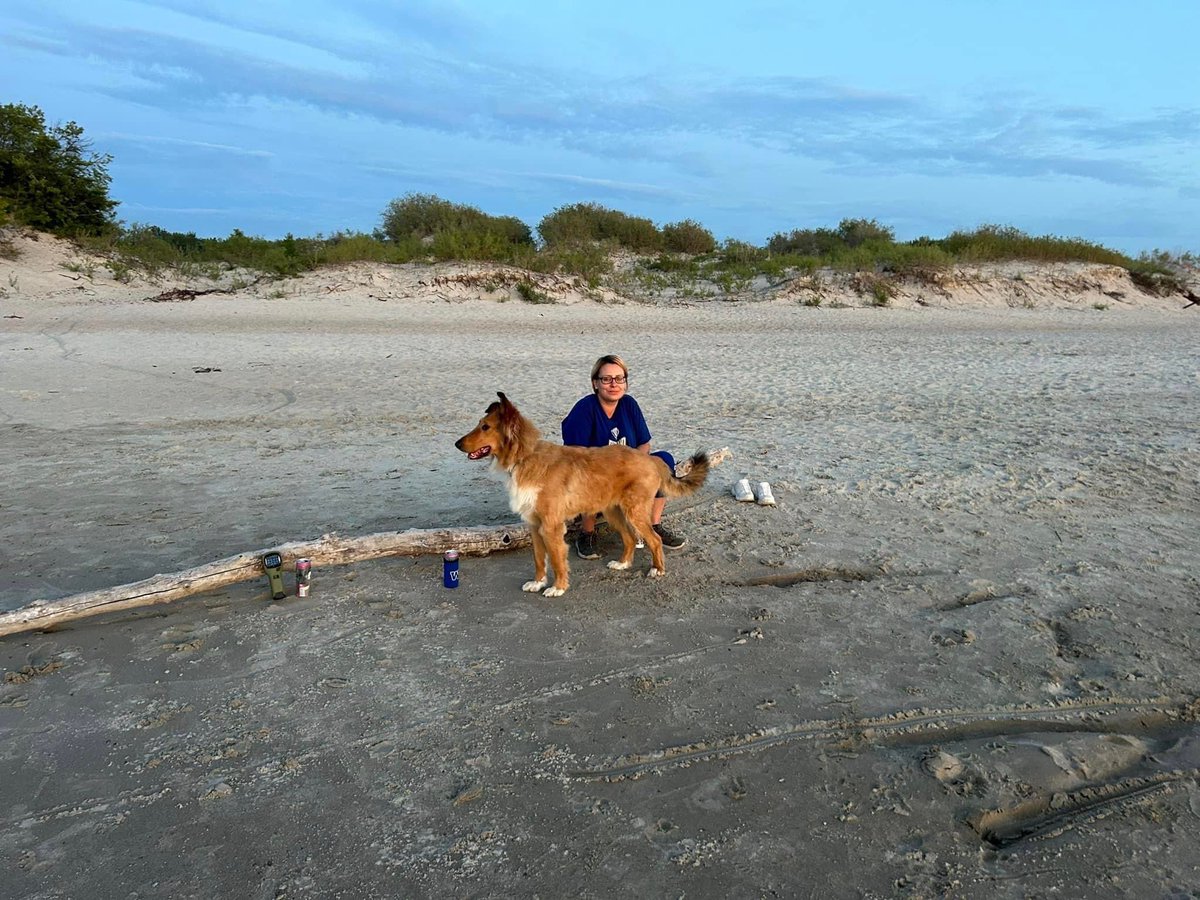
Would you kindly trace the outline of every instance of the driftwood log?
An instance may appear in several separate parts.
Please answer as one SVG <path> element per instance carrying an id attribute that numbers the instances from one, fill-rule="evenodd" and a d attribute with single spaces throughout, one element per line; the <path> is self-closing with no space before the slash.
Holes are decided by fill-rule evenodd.
<path id="1" fill-rule="evenodd" d="M 440 554 L 451 547 L 463 555 L 478 556 L 496 551 L 528 547 L 532 540 L 527 524 L 431 530 L 410 529 L 402 532 L 384 532 L 348 539 L 330 533 L 315 541 L 287 543 L 278 547 L 243 553 L 174 574 L 160 574 L 141 581 L 101 590 L 82 593 L 54 601 L 37 601 L 20 609 L 0 614 L 0 637 L 49 627 L 80 618 L 168 602 L 266 575 L 261 558 L 268 552 L 280 552 L 285 567 L 292 567 L 296 559 L 309 558 L 315 567 L 339 565 L 384 557 Z M 727 447 L 709 452 L 710 461 L 714 466 L 732 455 Z M 676 467 L 685 468 L 687 460 Z"/>
<path id="2" fill-rule="evenodd" d="M 292 566 L 297 558 L 310 558 L 315 568 L 338 565 L 389 556 L 409 556 L 438 553 L 454 547 L 463 555 L 485 555 L 494 551 L 527 546 L 531 540 L 528 527 L 523 525 L 387 532 L 345 539 L 330 533 L 315 541 L 292 543 L 238 555 L 173 574 L 159 575 L 137 582 L 106 589 L 78 594 L 52 602 L 38 602 L 14 611 L 0 614 L 0 636 L 49 627 L 76 619 L 144 606 L 170 602 L 191 595 L 264 576 L 263 555 L 274 550 L 281 554 L 285 567 Z"/>

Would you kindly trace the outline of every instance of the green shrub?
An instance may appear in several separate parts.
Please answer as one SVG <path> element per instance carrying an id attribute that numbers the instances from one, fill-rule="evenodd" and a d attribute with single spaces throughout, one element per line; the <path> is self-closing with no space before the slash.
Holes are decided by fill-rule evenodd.
<path id="1" fill-rule="evenodd" d="M 548 248 L 536 252 L 531 249 L 523 249 L 513 256 L 513 264 L 538 272 L 571 274 L 582 276 L 590 287 L 596 287 L 602 277 L 612 272 L 613 264 L 611 257 L 604 246 L 595 244 L 582 244 Z"/>
<path id="2" fill-rule="evenodd" d="M 360 261 L 403 264 L 430 254 L 420 240 L 411 238 L 403 241 L 388 241 L 376 236 L 357 232 L 337 232 L 327 238 L 319 237 L 298 241 L 298 253 L 308 260 L 308 266 L 343 264 Z"/>
<path id="3" fill-rule="evenodd" d="M 410 193 L 401 198 L 394 199 L 386 206 L 382 217 L 381 230 L 390 240 L 400 240 L 412 237 L 421 238 L 431 238 L 439 232 L 467 227 L 482 218 L 482 212 L 472 207 L 456 204 L 435 195 Z"/>
<path id="4" fill-rule="evenodd" d="M 874 219 L 854 219 L 846 218 L 839 223 L 836 233 L 841 242 L 848 247 L 857 247 L 870 242 L 888 244 L 894 243 L 894 231 L 890 228 L 882 225 Z"/>
<path id="5" fill-rule="evenodd" d="M 516 287 L 519 295 L 525 302 L 536 304 L 554 304 L 555 300 L 548 295 L 537 289 L 529 280 L 524 280 L 517 283 Z"/>
<path id="6" fill-rule="evenodd" d="M 894 233 L 892 229 L 882 225 L 873 219 L 856 219 L 848 218 L 842 220 L 836 229 L 823 228 L 811 229 L 796 229 L 787 234 L 777 233 L 768 242 L 768 249 L 775 254 L 794 254 L 830 258 L 864 246 L 882 247 L 894 244 Z"/>
<path id="7" fill-rule="evenodd" d="M 883 270 L 904 276 L 917 277 L 928 277 L 933 273 L 943 271 L 952 266 L 955 261 L 953 257 L 940 247 L 933 244 L 912 242 L 904 244 L 894 244 L 880 249 L 877 261 Z"/>
<path id="8" fill-rule="evenodd" d="M 633 216 L 592 203 L 581 203 L 557 209 L 543 218 L 536 229 L 546 247 L 554 248 L 592 243 L 611 243 L 634 252 L 651 253 L 664 248 L 663 235 L 651 220 Z"/>
<path id="9" fill-rule="evenodd" d="M 111 248 L 116 260 L 126 267 L 140 268 L 153 272 L 164 268 L 177 266 L 185 259 L 191 257 L 197 258 L 201 255 L 203 246 L 194 234 L 187 236 L 193 240 L 189 241 L 182 235 L 174 235 L 156 226 L 134 224 L 121 229 L 112 243 Z"/>
<path id="10" fill-rule="evenodd" d="M 1166 296 L 1186 290 L 1186 285 L 1180 275 L 1157 262 L 1144 259 L 1128 263 L 1126 267 L 1132 281 L 1141 289 L 1157 296 Z"/>
<path id="11" fill-rule="evenodd" d="M 1049 235 L 1037 237 L 1031 236 L 1011 226 L 983 225 L 972 231 L 955 231 L 937 243 L 957 260 L 965 262 L 1004 261 L 1018 259 L 1046 262 L 1088 262 L 1121 266 L 1126 266 L 1132 261 L 1124 254 L 1080 238 L 1065 238 Z"/>
<path id="12" fill-rule="evenodd" d="M 443 258 L 481 259 L 504 259 L 510 255 L 513 247 L 533 245 L 532 234 L 528 226 L 515 217 L 500 217 L 489 215 L 474 207 L 450 202 L 434 195 L 411 193 L 389 203 L 382 216 L 381 234 L 389 240 L 402 244 L 417 240 L 429 240 L 443 248 L 435 253 Z M 462 247 L 467 256 L 445 256 L 455 247 Z"/>
<path id="13" fill-rule="evenodd" d="M 439 232 L 434 235 L 429 249 L 436 258 L 444 260 L 506 260 L 510 258 L 512 246 L 501 233 L 483 228 L 459 228 Z"/>
<path id="14" fill-rule="evenodd" d="M 694 220 L 683 220 L 676 223 L 667 224 L 662 227 L 662 236 L 664 248 L 669 252 L 695 255 L 713 253 L 717 248 L 717 242 L 710 231 Z"/>
<path id="15" fill-rule="evenodd" d="M 817 229 L 796 229 L 787 234 L 777 233 L 770 238 L 766 248 L 773 254 L 787 254 L 826 257 L 845 246 L 838 233 L 831 229 L 819 228 Z"/>
<path id="16" fill-rule="evenodd" d="M 884 307 L 889 305 L 892 299 L 899 291 L 894 281 L 887 277 L 865 272 L 860 272 L 851 280 L 851 285 L 858 295 L 869 295 L 873 306 Z"/>
<path id="17" fill-rule="evenodd" d="M 1158 265 L 1164 271 L 1186 268 L 1194 268 L 1200 265 L 1200 257 L 1189 251 L 1179 253 L 1167 251 L 1156 248 L 1151 251 L 1144 251 L 1138 255 L 1137 263 Z"/>
<path id="18" fill-rule="evenodd" d="M 750 264 L 759 262 L 766 259 L 769 251 L 746 242 L 732 239 L 728 239 L 722 243 L 720 250 L 720 262 L 727 264 Z"/>
<path id="19" fill-rule="evenodd" d="M 685 256 L 669 254 L 662 254 L 644 263 L 646 269 L 665 273 L 678 274 L 695 278 L 702 277 L 702 269 L 695 259 Z"/>

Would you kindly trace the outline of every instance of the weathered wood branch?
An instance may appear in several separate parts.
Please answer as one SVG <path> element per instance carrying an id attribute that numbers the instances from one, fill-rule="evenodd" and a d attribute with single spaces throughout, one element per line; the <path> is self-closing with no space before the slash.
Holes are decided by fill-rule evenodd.
<path id="1" fill-rule="evenodd" d="M 343 538 L 330 533 L 315 541 L 289 543 L 278 547 L 240 554 L 174 574 L 162 574 L 134 583 L 78 594 L 52 602 L 40 602 L 0 615 L 0 636 L 48 627 L 79 618 L 169 602 L 191 595 L 264 576 L 262 556 L 274 549 L 282 555 L 285 567 L 291 567 L 296 559 L 308 557 L 315 567 L 333 566 L 388 556 L 409 556 L 438 553 L 454 547 L 463 555 L 486 555 L 490 552 L 527 546 L 531 539 L 526 525 L 503 526 L 377 533 L 356 538 Z"/>
<path id="2" fill-rule="evenodd" d="M 275 276 L 265 274 L 257 276 L 254 280 L 243 286 L 226 288 L 212 288 L 204 289 L 176 288 L 167 290 L 146 299 L 152 302 L 171 302 L 188 301 L 200 296 L 216 294 L 232 295 L 243 291 L 247 288 L 255 286 L 265 281 L 275 281 Z"/>
<path id="3" fill-rule="evenodd" d="M 532 542 L 527 524 L 511 524 L 491 527 L 473 527 L 429 530 L 411 529 L 401 532 L 384 532 L 348 539 L 330 533 L 315 541 L 291 543 L 237 555 L 174 574 L 160 574 L 134 583 L 74 595 L 54 601 L 37 601 L 20 609 L 0 614 L 0 637 L 32 630 L 48 628 L 71 620 L 167 602 L 264 576 L 263 555 L 274 550 L 282 555 L 284 566 L 290 568 L 298 558 L 311 558 L 314 567 L 328 567 L 384 557 L 438 554 L 452 548 L 467 556 L 486 555 L 495 551 L 526 547 Z M 710 463 L 716 465 L 732 456 L 728 448 L 709 451 Z"/>

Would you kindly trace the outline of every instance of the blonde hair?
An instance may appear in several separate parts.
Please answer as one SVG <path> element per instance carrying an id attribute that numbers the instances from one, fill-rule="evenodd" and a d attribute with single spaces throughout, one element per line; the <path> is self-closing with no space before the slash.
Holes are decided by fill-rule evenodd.
<path id="1" fill-rule="evenodd" d="M 607 354 L 599 358 L 595 363 L 591 371 L 591 379 L 593 383 L 599 377 L 599 373 L 602 367 L 610 364 L 620 366 L 627 380 L 629 375 L 629 371 L 628 367 L 620 357 L 614 354 Z M 593 385 L 593 394 L 599 390 Z"/>

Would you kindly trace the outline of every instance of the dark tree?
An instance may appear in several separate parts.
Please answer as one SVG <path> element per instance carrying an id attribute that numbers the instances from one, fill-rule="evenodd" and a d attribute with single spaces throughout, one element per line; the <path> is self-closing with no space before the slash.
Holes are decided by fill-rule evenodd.
<path id="1" fill-rule="evenodd" d="M 73 122 L 47 127 L 43 113 L 38 107 L 19 104 L 0 105 L 0 213 L 7 211 L 16 221 L 30 227 L 58 233 L 96 233 L 113 224 L 117 202 L 108 197 L 110 180 L 107 168 L 112 159 L 111 155 L 91 153 L 91 143 L 84 138 L 82 127 Z"/>

